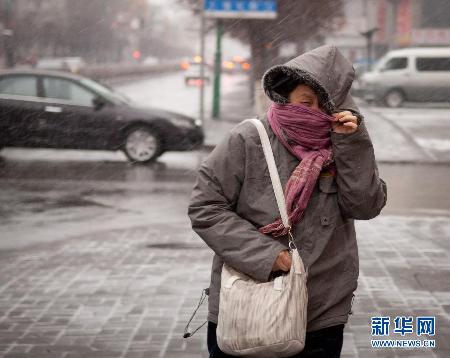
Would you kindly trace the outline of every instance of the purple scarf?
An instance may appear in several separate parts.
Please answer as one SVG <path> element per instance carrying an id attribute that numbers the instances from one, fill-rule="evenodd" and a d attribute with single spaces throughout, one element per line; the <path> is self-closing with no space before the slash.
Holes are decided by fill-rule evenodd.
<path id="1" fill-rule="evenodd" d="M 285 188 L 286 204 L 290 225 L 294 225 L 301 219 L 322 168 L 330 164 L 333 160 L 333 154 L 331 148 L 330 130 L 333 117 L 300 104 L 272 104 L 268 111 L 269 124 L 277 137 L 290 152 L 301 161 L 291 175 Z M 271 234 L 275 237 L 286 235 L 289 231 L 283 224 L 281 218 L 259 229 L 261 233 Z"/>

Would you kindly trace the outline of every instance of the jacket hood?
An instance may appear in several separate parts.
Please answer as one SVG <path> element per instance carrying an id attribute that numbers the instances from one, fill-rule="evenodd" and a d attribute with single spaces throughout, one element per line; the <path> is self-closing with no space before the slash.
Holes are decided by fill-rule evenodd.
<path id="1" fill-rule="evenodd" d="M 332 113 L 337 109 L 347 109 L 358 111 L 358 110 L 349 93 L 354 77 L 355 73 L 352 65 L 334 45 L 324 45 L 301 55 L 293 59 L 282 65 L 277 65 L 267 70 L 262 79 L 262 85 L 267 96 L 274 102 L 283 104 L 287 103 L 287 99 L 276 91 L 285 83 L 294 80 L 299 84 L 303 83 L 310 86 L 318 94 L 321 105 L 328 113 Z"/>

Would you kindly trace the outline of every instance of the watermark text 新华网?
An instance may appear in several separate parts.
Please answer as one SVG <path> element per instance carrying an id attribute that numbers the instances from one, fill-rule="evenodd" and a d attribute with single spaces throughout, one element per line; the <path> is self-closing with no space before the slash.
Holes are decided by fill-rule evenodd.
<path id="1" fill-rule="evenodd" d="M 418 316 L 415 320 L 410 316 L 396 316 L 393 321 L 394 327 L 391 332 L 394 334 L 400 336 L 399 339 L 393 339 L 390 337 L 391 329 L 391 316 L 377 316 L 371 318 L 371 333 L 372 337 L 377 337 L 377 339 L 371 339 L 371 346 L 374 348 L 435 348 L 436 344 L 434 339 L 421 339 L 421 336 L 434 336 L 436 332 L 436 321 L 434 316 Z"/>

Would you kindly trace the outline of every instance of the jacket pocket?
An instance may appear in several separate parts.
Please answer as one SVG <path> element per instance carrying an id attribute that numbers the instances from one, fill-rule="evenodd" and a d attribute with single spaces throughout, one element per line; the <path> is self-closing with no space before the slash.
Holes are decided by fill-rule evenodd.
<path id="1" fill-rule="evenodd" d="M 337 193 L 337 186 L 336 181 L 334 176 L 325 176 L 323 177 L 319 177 L 319 188 L 321 192 L 326 193 Z"/>
<path id="2" fill-rule="evenodd" d="M 319 177 L 319 194 L 317 206 L 317 209 L 320 213 L 320 223 L 323 228 L 327 229 L 335 223 L 339 212 L 337 205 L 336 196 L 332 194 L 337 194 L 337 185 L 334 177 L 330 176 L 324 177 Z"/>

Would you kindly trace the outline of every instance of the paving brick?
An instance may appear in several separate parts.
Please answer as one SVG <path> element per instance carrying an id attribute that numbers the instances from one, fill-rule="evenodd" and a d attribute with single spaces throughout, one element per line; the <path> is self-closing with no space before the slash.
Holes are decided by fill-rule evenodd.
<path id="1" fill-rule="evenodd" d="M 171 358 L 208 357 L 206 345 L 206 327 L 202 328 L 195 336 L 187 340 L 182 338 L 185 326 L 198 301 L 202 289 L 208 286 L 212 253 L 193 239 L 187 222 L 176 229 L 184 234 L 176 238 L 178 244 L 183 244 L 183 248 L 157 249 L 150 247 L 155 244 L 170 246 L 174 238 L 166 234 L 166 224 L 150 228 L 138 228 L 95 234 L 60 244 L 55 247 L 26 250 L 15 256 L 0 256 L 0 357 L 44 357 L 83 358 L 146 357 Z M 405 218 L 397 216 L 385 216 L 371 221 L 357 223 L 360 251 L 360 279 L 353 309 L 354 313 L 346 326 L 343 357 L 449 357 L 450 332 L 443 327 L 449 326 L 450 289 L 446 281 L 450 268 L 449 254 L 439 240 L 447 240 L 443 232 L 450 232 L 450 220 L 439 218 Z M 370 347 L 370 317 L 380 315 L 437 315 L 437 348 L 433 350 L 377 350 Z M 200 325 L 206 317 L 207 304 L 203 304 L 191 326 L 191 330 Z"/>

